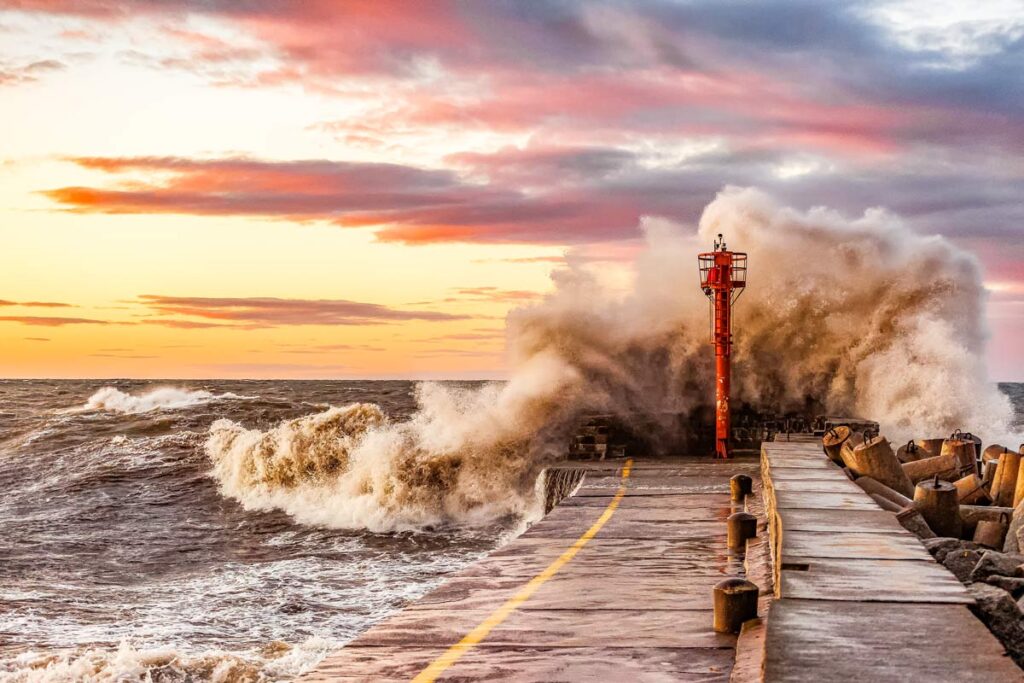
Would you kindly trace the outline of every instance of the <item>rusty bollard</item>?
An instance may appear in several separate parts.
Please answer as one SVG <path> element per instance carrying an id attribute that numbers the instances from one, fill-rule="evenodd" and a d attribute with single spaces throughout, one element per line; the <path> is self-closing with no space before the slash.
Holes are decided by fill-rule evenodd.
<path id="1" fill-rule="evenodd" d="M 834 462 L 840 466 L 845 465 L 841 454 L 843 444 L 848 440 L 851 434 L 850 426 L 845 425 L 840 425 L 829 430 L 823 437 L 823 448 L 827 456 Z"/>
<path id="2" fill-rule="evenodd" d="M 922 481 L 915 487 L 914 504 L 924 518 L 930 528 L 939 536 L 955 538 L 960 538 L 962 530 L 962 523 L 957 495 L 957 489 L 954 484 L 940 480 L 937 475 L 933 480 Z"/>
<path id="3" fill-rule="evenodd" d="M 713 630 L 720 633 L 739 633 L 744 622 L 757 617 L 759 589 L 756 585 L 749 581 L 738 577 L 732 577 L 719 582 L 713 589 Z"/>
<path id="4" fill-rule="evenodd" d="M 727 544 L 729 549 L 736 551 L 744 551 L 746 542 L 749 539 L 757 536 L 757 518 L 752 514 L 745 512 L 737 512 L 730 515 L 727 520 Z"/>
<path id="5" fill-rule="evenodd" d="M 750 495 L 753 490 L 753 481 L 750 476 L 743 474 L 736 474 L 730 478 L 730 486 L 731 500 L 734 502 L 740 502 L 744 500 L 745 496 Z"/>

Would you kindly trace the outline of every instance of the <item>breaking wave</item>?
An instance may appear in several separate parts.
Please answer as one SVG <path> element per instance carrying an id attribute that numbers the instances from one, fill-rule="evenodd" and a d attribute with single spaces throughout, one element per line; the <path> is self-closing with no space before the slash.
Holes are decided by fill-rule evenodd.
<path id="1" fill-rule="evenodd" d="M 569 388 L 573 373 L 562 365 L 539 358 L 533 362 L 533 371 L 521 373 L 507 384 L 494 384 L 472 391 L 425 382 L 416 388 L 420 409 L 408 422 L 390 422 L 376 405 L 355 404 L 287 421 L 268 431 L 249 430 L 227 419 L 212 424 L 206 444 L 222 492 L 252 509 L 282 508 L 303 523 L 386 531 L 421 528 L 455 522 L 472 526 L 486 525 L 502 519 L 525 519 L 539 516 L 543 500 L 534 490 L 547 452 L 554 455 L 563 444 L 554 437 L 560 414 L 574 414 L 571 402 L 563 402 L 557 393 L 543 395 L 538 386 L 550 383 Z"/>
<path id="2" fill-rule="evenodd" d="M 124 641 L 115 649 L 99 648 L 82 648 L 74 650 L 35 652 L 29 651 L 0 662 L 0 678 L 11 683 L 63 683 L 67 681 L 89 681 L 95 683 L 114 683 L 124 681 L 160 681 L 164 683 L 185 683 L 193 681 L 236 682 L 256 683 L 292 678 L 311 668 L 338 644 L 319 638 L 311 638 L 295 647 L 277 640 L 258 650 L 239 653 L 216 651 L 190 655 L 168 648 L 137 648 Z"/>
<path id="3" fill-rule="evenodd" d="M 217 394 L 203 390 L 191 390 L 173 387 L 160 387 L 137 396 L 123 392 L 114 387 L 106 386 L 95 392 L 78 411 L 103 411 L 127 414 L 136 414 L 163 409 L 168 410 L 181 409 L 218 400 L 236 400 L 249 398 L 231 393 Z"/>
<path id="4" fill-rule="evenodd" d="M 1007 437 L 1012 414 L 1009 402 L 988 379 L 984 362 L 984 290 L 977 261 L 941 237 L 918 235 L 893 214 L 874 209 L 853 220 L 821 207 L 804 212 L 781 206 L 761 191 L 729 187 L 704 210 L 697 233 L 661 219 L 644 219 L 646 247 L 636 258 L 634 282 L 626 291 L 604 282 L 600 271 L 571 258 L 553 274 L 554 292 L 535 305 L 513 311 L 508 318 L 508 344 L 514 370 L 508 382 L 468 391 L 427 383 L 418 387 L 418 412 L 407 422 L 391 423 L 375 405 L 356 404 L 285 422 L 264 433 L 222 419 L 212 426 L 206 446 L 223 493 L 253 508 L 281 508 L 305 523 L 388 530 L 448 523 L 473 524 L 536 513 L 536 477 L 547 461 L 564 453 L 567 438 L 582 413 L 607 412 L 627 422 L 638 420 L 654 440 L 678 423 L 670 416 L 707 405 L 714 381 L 708 342 L 707 304 L 697 285 L 695 253 L 706 250 L 719 231 L 750 256 L 749 288 L 735 310 L 736 333 L 734 401 L 768 413 L 813 409 L 878 419 L 892 441 L 968 429 L 991 441 Z"/>

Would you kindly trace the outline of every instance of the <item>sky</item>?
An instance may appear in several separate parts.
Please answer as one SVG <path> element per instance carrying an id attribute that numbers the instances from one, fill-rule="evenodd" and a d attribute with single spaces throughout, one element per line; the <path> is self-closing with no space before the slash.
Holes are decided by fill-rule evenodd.
<path id="1" fill-rule="evenodd" d="M 978 256 L 989 292 L 990 373 L 994 380 L 1024 380 L 1024 0 L 842 2 L 780 1 L 366 1 L 0 0 L 0 377 L 359 377 L 502 377 L 506 372 L 504 316 L 551 290 L 550 273 L 566 256 L 593 263 L 615 278 L 640 244 L 640 216 L 655 215 L 694 226 L 702 209 L 725 185 L 756 186 L 801 209 L 824 204 L 855 216 L 879 205 L 901 215 L 917 232 L 943 235 Z"/>

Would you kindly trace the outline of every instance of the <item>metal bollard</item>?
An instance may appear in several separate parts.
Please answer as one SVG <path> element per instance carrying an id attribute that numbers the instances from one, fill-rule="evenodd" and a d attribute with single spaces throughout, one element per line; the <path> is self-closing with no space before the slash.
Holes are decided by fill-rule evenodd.
<path id="1" fill-rule="evenodd" d="M 744 622 L 757 617 L 758 606 L 759 588 L 750 581 L 736 577 L 723 580 L 713 587 L 713 630 L 720 633 L 739 633 Z"/>
<path id="2" fill-rule="evenodd" d="M 740 502 L 744 500 L 745 496 L 750 495 L 753 490 L 753 481 L 750 476 L 743 474 L 736 474 L 730 478 L 730 486 L 731 500 L 734 502 Z"/>
<path id="3" fill-rule="evenodd" d="M 757 518 L 752 514 L 745 512 L 737 512 L 730 515 L 727 520 L 727 544 L 729 549 L 736 551 L 744 551 L 746 542 L 749 539 L 757 536 Z"/>

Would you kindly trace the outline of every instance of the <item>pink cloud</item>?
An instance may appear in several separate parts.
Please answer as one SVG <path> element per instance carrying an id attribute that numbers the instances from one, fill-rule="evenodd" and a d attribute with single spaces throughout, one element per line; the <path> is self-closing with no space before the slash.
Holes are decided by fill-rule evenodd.
<path id="1" fill-rule="evenodd" d="M 125 171 L 148 171 L 157 174 L 148 184 L 133 180 L 108 189 L 82 186 L 57 188 L 42 193 L 72 211 L 116 214 L 139 213 L 262 216 L 301 221 L 316 220 L 336 223 L 343 227 L 376 227 L 378 239 L 411 243 L 454 241 L 504 242 L 562 242 L 619 237 L 635 233 L 642 206 L 650 206 L 639 197 L 559 187 L 557 178 L 550 180 L 549 193 L 529 195 L 515 186 L 470 183 L 452 172 L 388 164 L 316 161 L 268 162 L 249 159 L 196 160 L 177 158 L 76 158 L 76 164 L 116 176 Z M 541 183 L 546 171 L 539 167 L 536 182 Z"/>

